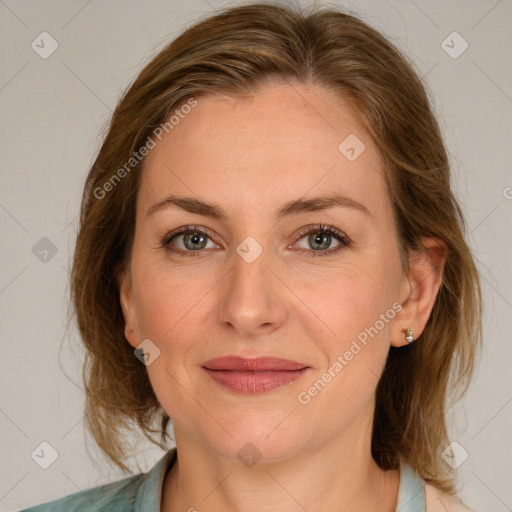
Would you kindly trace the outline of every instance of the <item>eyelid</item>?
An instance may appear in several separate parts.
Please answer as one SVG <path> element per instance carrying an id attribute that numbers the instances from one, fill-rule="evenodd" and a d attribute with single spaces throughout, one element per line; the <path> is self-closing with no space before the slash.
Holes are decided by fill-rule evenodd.
<path id="1" fill-rule="evenodd" d="M 202 226 L 192 225 L 188 225 L 186 226 L 182 226 L 164 234 L 161 238 L 161 246 L 165 247 L 175 238 L 182 235 L 193 232 L 196 232 L 204 234 L 218 245 L 221 245 L 215 242 L 216 234 L 209 229 Z M 185 251 L 188 252 L 195 252 L 193 251 Z M 176 252 L 182 252 L 180 251 L 173 251 Z"/>
<path id="2" fill-rule="evenodd" d="M 303 249 L 298 249 L 299 252 L 305 255 L 305 257 L 311 258 L 318 257 L 327 257 L 333 255 L 338 254 L 342 249 L 352 247 L 353 243 L 351 239 L 348 236 L 338 229 L 331 225 L 325 225 L 321 223 L 303 227 L 295 236 L 296 239 L 292 246 L 299 242 L 303 238 L 310 233 L 318 232 L 321 233 L 326 233 L 338 240 L 339 244 L 337 247 L 318 251 Z"/>
<path id="3" fill-rule="evenodd" d="M 320 223 L 321 224 L 314 224 L 303 227 L 299 231 L 295 236 L 296 240 L 295 243 L 301 239 L 306 235 L 312 232 L 328 233 L 333 236 L 339 239 L 347 245 L 352 245 L 352 240 L 346 235 L 341 231 L 333 226 L 329 225 L 325 225 Z M 321 252 L 320 250 L 315 252 Z"/>

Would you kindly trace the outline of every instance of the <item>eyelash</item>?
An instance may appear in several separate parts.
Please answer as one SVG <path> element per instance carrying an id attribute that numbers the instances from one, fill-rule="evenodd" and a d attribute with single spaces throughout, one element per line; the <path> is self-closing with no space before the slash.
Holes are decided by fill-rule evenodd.
<path id="1" fill-rule="evenodd" d="M 333 249 L 328 249 L 320 251 L 316 251 L 303 249 L 299 249 L 300 252 L 306 253 L 306 257 L 316 257 L 330 255 L 338 252 L 342 249 L 353 245 L 352 240 L 347 236 L 332 226 L 328 226 L 321 224 L 313 226 L 308 226 L 304 228 L 298 233 L 297 238 L 294 243 L 298 242 L 307 235 L 314 233 L 322 233 L 331 235 L 340 242 L 339 246 Z M 212 237 L 209 234 L 209 230 L 195 226 L 186 226 L 177 229 L 166 234 L 161 238 L 160 243 L 163 248 L 170 252 L 182 255 L 187 255 L 184 257 L 200 257 L 200 253 L 204 250 L 191 251 L 175 250 L 169 247 L 170 242 L 179 235 L 197 233 L 205 235 L 213 241 Z"/>

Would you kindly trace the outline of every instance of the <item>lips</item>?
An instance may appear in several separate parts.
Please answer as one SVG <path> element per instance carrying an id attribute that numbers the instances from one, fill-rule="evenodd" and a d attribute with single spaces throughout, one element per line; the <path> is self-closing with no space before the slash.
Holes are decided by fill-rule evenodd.
<path id="1" fill-rule="evenodd" d="M 263 393 L 281 387 L 298 379 L 308 370 L 309 366 L 296 361 L 272 357 L 262 357 L 250 359 L 234 356 L 226 356 L 207 361 L 201 365 L 205 372 L 209 374 L 211 378 L 219 384 L 233 391 L 240 393 Z"/>
<path id="2" fill-rule="evenodd" d="M 225 356 L 205 362 L 202 366 L 208 369 L 215 370 L 249 371 L 264 371 L 299 370 L 307 367 L 308 366 L 295 361 L 272 357 L 263 357 L 250 359 L 234 356 Z"/>

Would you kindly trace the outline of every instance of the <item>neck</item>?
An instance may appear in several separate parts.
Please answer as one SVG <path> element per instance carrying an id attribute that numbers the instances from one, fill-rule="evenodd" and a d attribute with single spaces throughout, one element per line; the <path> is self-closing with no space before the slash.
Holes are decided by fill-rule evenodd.
<path id="1" fill-rule="evenodd" d="M 213 510 L 255 512 L 268 512 L 278 510 L 285 512 L 312 512 L 329 510 L 346 511 L 366 511 L 395 512 L 400 475 L 398 470 L 382 471 L 370 455 L 371 425 L 367 425 L 364 437 L 360 430 L 356 438 L 351 436 L 350 442 L 340 443 L 340 439 L 335 438 L 306 450 L 302 449 L 283 461 L 260 461 L 251 467 L 246 467 L 238 460 L 223 457 L 206 445 L 199 443 L 175 425 L 175 436 L 178 449 L 177 460 L 167 475 L 164 484 L 161 512 Z"/>

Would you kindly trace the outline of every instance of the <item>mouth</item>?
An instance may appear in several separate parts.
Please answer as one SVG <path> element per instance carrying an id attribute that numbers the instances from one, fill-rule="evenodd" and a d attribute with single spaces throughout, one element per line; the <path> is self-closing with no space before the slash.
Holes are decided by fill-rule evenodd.
<path id="1" fill-rule="evenodd" d="M 237 393 L 244 393 L 255 394 L 267 392 L 294 382 L 307 372 L 310 367 L 296 361 L 271 357 L 263 357 L 248 359 L 235 356 L 225 356 L 208 361 L 202 364 L 203 370 L 217 383 Z"/>

